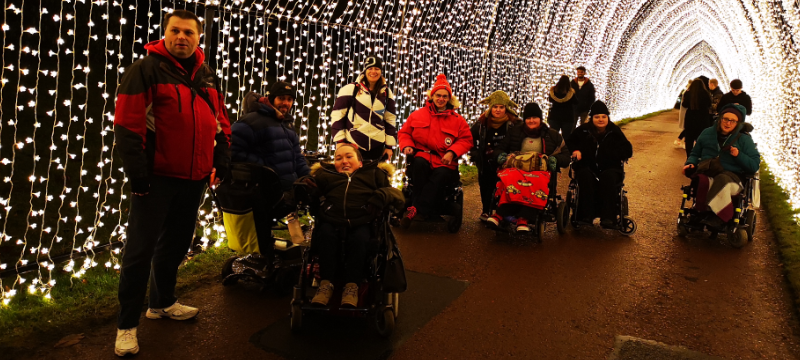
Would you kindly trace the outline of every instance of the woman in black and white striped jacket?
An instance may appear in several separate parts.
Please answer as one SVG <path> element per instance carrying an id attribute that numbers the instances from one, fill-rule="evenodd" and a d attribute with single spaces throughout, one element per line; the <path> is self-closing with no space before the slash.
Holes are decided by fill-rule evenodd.
<path id="1" fill-rule="evenodd" d="M 342 87 L 339 91 L 331 113 L 332 131 L 332 140 L 336 143 L 350 143 L 357 146 L 365 160 L 376 160 L 385 156 L 390 159 L 397 144 L 396 111 L 396 106 L 393 92 L 389 89 L 385 79 L 382 75 L 383 63 L 378 57 L 370 56 L 365 60 L 364 69 L 355 82 Z"/>

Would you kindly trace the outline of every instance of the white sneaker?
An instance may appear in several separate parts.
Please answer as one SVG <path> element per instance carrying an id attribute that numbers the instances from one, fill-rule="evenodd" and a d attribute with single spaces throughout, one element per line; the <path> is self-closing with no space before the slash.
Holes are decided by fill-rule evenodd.
<path id="1" fill-rule="evenodd" d="M 117 329 L 117 335 L 115 345 L 115 354 L 118 356 L 124 356 L 130 354 L 137 354 L 139 350 L 137 336 L 137 329 L 135 328 L 125 330 Z"/>
<path id="2" fill-rule="evenodd" d="M 198 314 L 199 310 L 198 308 L 188 306 L 175 302 L 172 306 L 162 309 L 154 309 L 150 308 L 146 313 L 146 317 L 150 319 L 170 318 L 174 320 L 187 320 L 193 318 Z"/>

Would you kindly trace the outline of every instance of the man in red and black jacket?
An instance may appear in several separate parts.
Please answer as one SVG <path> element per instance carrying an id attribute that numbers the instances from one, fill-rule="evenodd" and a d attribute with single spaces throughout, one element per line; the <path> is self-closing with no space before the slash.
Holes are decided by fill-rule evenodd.
<path id="1" fill-rule="evenodd" d="M 198 46 L 202 27 L 196 15 L 184 10 L 177 10 L 165 16 L 163 27 L 165 31 L 164 39 L 146 44 L 148 55 L 127 68 L 119 88 L 114 124 L 116 146 L 122 159 L 125 172 L 131 184 L 132 193 L 127 232 L 127 240 L 123 254 L 119 290 L 120 309 L 115 353 L 120 356 L 137 353 L 139 348 L 136 333 L 143 301 L 150 280 L 149 308 L 145 316 L 152 319 L 165 318 L 184 320 L 195 317 L 199 309 L 179 304 L 174 294 L 178 268 L 191 244 L 194 236 L 198 210 L 206 185 L 215 172 L 217 179 L 226 175 L 230 157 L 230 125 L 222 92 L 217 90 L 215 74 L 204 61 L 204 54 Z"/>

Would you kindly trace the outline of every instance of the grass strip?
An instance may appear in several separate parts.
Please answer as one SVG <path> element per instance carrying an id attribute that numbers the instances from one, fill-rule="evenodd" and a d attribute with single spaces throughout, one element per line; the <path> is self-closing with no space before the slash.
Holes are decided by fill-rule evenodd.
<path id="1" fill-rule="evenodd" d="M 634 121 L 641 120 L 659 115 L 666 112 L 672 111 L 674 109 L 664 109 L 666 110 L 662 110 L 642 115 L 637 117 L 625 118 L 615 122 L 615 124 L 621 127 Z"/>
<path id="2" fill-rule="evenodd" d="M 21 286 L 18 293 L 8 306 L 0 308 L 0 349 L 11 349 L 34 346 L 47 339 L 56 339 L 71 333 L 79 333 L 90 327 L 107 324 L 116 318 L 118 309 L 117 298 L 119 275 L 116 271 L 106 269 L 102 265 L 91 269 L 80 279 L 72 277 L 71 273 L 53 272 L 58 285 L 52 288 L 51 299 L 45 299 L 39 294 L 28 294 L 26 286 Z M 223 244 L 218 248 L 212 247 L 188 261 L 179 269 L 176 293 L 185 293 L 202 285 L 202 281 L 218 275 L 223 263 L 234 253 Z M 109 254 L 98 255 L 95 261 L 102 264 Z"/>
<path id="3" fill-rule="evenodd" d="M 800 209 L 793 209 L 789 202 L 789 197 L 775 180 L 766 163 L 762 161 L 760 171 L 761 187 L 761 201 L 767 213 L 767 219 L 777 240 L 785 274 L 793 293 L 793 298 L 796 310 L 800 312 L 800 227 L 796 216 L 800 213 Z"/>

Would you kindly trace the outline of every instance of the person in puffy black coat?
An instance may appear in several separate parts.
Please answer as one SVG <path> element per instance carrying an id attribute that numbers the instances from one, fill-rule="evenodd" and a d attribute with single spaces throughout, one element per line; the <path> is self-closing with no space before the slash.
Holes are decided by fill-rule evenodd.
<path id="1" fill-rule="evenodd" d="M 745 115 L 748 116 L 752 114 L 752 101 L 749 95 L 741 89 L 744 87 L 742 81 L 738 79 L 734 79 L 730 84 L 731 91 L 723 95 L 720 99 L 717 105 L 717 109 L 721 109 L 728 104 L 737 104 L 742 106 L 746 109 Z"/>
<path id="2" fill-rule="evenodd" d="M 231 162 L 239 162 L 256 164 L 272 168 L 281 177 L 281 186 L 284 191 L 290 190 L 293 182 L 299 177 L 308 175 L 310 170 L 300 148 L 298 137 L 294 129 L 294 120 L 288 113 L 294 103 L 296 93 L 291 85 L 285 82 L 277 82 L 272 87 L 268 97 L 262 97 L 253 91 L 245 96 L 244 108 L 246 112 L 231 128 L 232 133 Z"/>
<path id="3" fill-rule="evenodd" d="M 496 153 L 498 154 L 497 163 L 503 164 L 514 158 L 518 154 L 534 151 L 549 156 L 548 169 L 553 172 L 559 167 L 565 167 L 569 165 L 570 158 L 569 151 L 561 135 L 555 130 L 550 128 L 541 121 L 542 112 L 537 103 L 530 103 L 525 106 L 523 114 L 524 122 L 510 129 L 507 135 L 497 148 Z M 517 218 L 516 231 L 531 231 L 526 221 L 534 216 L 533 209 L 518 204 L 506 204 L 497 209 L 497 213 L 491 216 L 487 221 L 490 226 L 497 227 L 504 216 L 513 216 Z M 552 175 L 550 184 L 551 194 L 555 191 L 557 177 Z"/>
<path id="4" fill-rule="evenodd" d="M 300 179 L 302 183 L 309 184 L 313 189 L 312 196 L 321 200 L 314 232 L 314 244 L 319 253 L 321 282 L 312 304 L 326 306 L 333 293 L 338 260 L 337 251 L 340 244 L 344 244 L 345 261 L 343 271 L 346 284 L 342 294 L 342 305 L 356 307 L 358 303 L 358 284 L 363 281 L 367 254 L 367 245 L 371 232 L 371 224 L 385 207 L 392 207 L 402 209 L 405 201 L 401 192 L 391 186 L 390 180 L 395 170 L 391 164 L 381 161 L 372 161 L 364 165 L 361 154 L 354 144 L 342 143 L 337 148 L 334 158 L 334 163 L 317 163 L 312 167 L 311 176 Z"/>
<path id="5" fill-rule="evenodd" d="M 572 152 L 572 156 L 576 161 L 573 166 L 579 187 L 579 202 L 577 218 L 583 222 L 591 223 L 599 212 L 601 220 L 601 226 L 611 228 L 615 225 L 618 212 L 617 199 L 619 195 L 619 190 L 617 186 L 624 178 L 624 170 L 623 163 L 633 156 L 632 146 L 620 128 L 609 119 L 610 112 L 602 101 L 596 101 L 591 108 L 590 114 L 591 121 L 578 127 L 567 141 L 567 145 Z"/>
<path id="6" fill-rule="evenodd" d="M 550 89 L 549 95 L 549 99 L 551 106 L 548 116 L 547 122 L 553 130 L 560 131 L 564 139 L 568 138 L 576 126 L 576 115 L 575 108 L 577 103 L 577 99 L 575 91 L 570 85 L 570 78 L 563 74 L 555 86 Z"/>

